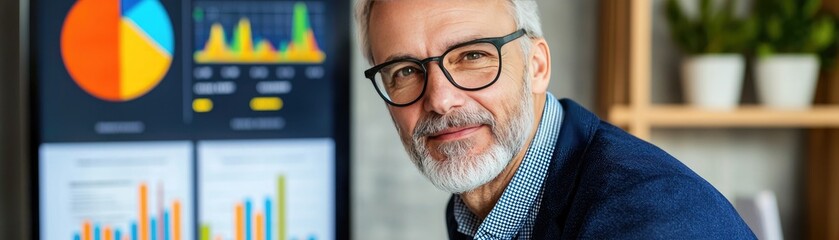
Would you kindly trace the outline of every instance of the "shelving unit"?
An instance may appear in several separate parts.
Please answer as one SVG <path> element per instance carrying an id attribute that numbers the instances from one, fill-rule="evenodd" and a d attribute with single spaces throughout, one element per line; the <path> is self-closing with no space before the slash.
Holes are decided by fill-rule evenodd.
<path id="1" fill-rule="evenodd" d="M 806 128 L 822 127 L 839 128 L 839 105 L 832 105 L 816 106 L 806 110 L 791 110 L 775 109 L 759 106 L 742 106 L 730 111 L 722 111 L 706 110 L 684 105 L 654 105 L 651 100 L 652 32 L 652 0 L 631 0 L 630 3 L 629 62 L 629 89 L 628 104 L 614 104 L 606 109 L 606 115 L 610 122 L 626 128 L 629 132 L 643 139 L 650 139 L 651 129 L 663 127 L 672 128 L 746 127 L 744 128 L 761 127 Z"/>
<path id="2" fill-rule="evenodd" d="M 817 105 L 805 110 L 791 110 L 775 109 L 757 105 L 744 105 L 729 111 L 715 111 L 678 104 L 661 105 L 653 103 L 651 86 L 652 72 L 653 0 L 600 0 L 604 3 L 601 13 L 600 67 L 603 71 L 599 77 L 599 114 L 605 119 L 625 129 L 640 138 L 649 140 L 653 128 L 697 129 L 714 128 L 791 128 L 810 129 L 806 143 L 806 158 L 801 160 L 805 167 L 805 202 L 806 220 L 804 225 L 807 239 L 839 239 L 839 184 L 839 70 L 835 70 L 823 77 L 820 91 L 822 95 L 821 100 L 833 104 Z M 823 9 L 839 15 L 839 0 L 823 0 Z"/>
<path id="3" fill-rule="evenodd" d="M 839 127 L 839 106 L 816 106 L 807 110 L 791 110 L 775 109 L 758 106 L 742 106 L 731 111 L 717 111 L 679 105 L 653 105 L 641 114 L 648 127 L 706 128 L 743 127 L 747 128 L 756 127 L 764 128 L 769 127 L 801 128 L 822 127 Z M 632 120 L 634 114 L 630 108 L 623 106 L 615 106 L 611 111 L 611 122 L 618 125 L 628 125 Z"/>

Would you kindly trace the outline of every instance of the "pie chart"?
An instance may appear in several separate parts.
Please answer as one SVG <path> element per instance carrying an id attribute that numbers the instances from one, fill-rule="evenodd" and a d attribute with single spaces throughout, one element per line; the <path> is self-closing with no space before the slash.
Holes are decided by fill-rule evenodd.
<path id="1" fill-rule="evenodd" d="M 60 41 L 62 58 L 68 72 L 77 85 L 87 93 L 99 99 L 114 102 L 123 102 L 136 99 L 146 94 L 157 86 L 169 70 L 172 60 L 174 44 L 172 24 L 168 15 L 162 4 L 157 0 L 78 0 L 68 13 L 63 24 Z"/>

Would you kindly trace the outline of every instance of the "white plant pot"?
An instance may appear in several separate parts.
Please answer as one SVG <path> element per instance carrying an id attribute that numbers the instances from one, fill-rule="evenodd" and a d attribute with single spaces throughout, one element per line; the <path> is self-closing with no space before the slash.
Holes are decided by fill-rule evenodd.
<path id="1" fill-rule="evenodd" d="M 792 54 L 788 55 L 776 55 L 769 57 L 759 58 L 756 63 L 755 69 L 757 94 L 759 101 L 769 107 L 789 109 L 805 109 L 812 106 L 816 88 L 820 63 L 817 55 L 807 54 Z"/>
<path id="2" fill-rule="evenodd" d="M 702 108 L 717 110 L 731 110 L 737 107 L 740 99 L 744 76 L 745 62 L 743 57 L 738 54 L 721 54 L 717 55 L 701 55 L 685 58 L 682 64 L 682 76 L 684 93 L 689 104 Z"/>

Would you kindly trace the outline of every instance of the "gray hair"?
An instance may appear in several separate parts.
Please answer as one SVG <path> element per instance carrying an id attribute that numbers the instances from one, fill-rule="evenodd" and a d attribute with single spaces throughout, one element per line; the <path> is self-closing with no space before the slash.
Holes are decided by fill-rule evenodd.
<path id="1" fill-rule="evenodd" d="M 543 38 L 543 33 L 540 20 L 538 14 L 538 7 L 535 0 L 504 0 L 508 2 L 508 9 L 510 13 L 514 18 L 517 29 L 525 29 L 529 38 Z M 372 8 L 375 2 L 381 0 L 359 0 L 356 6 L 356 11 L 355 18 L 359 31 L 359 36 L 361 41 L 363 54 L 370 64 L 374 64 L 372 54 L 372 47 L 369 41 L 368 31 L 369 27 L 369 20 Z M 523 53 L 528 54 L 532 46 L 532 41 L 520 41 Z"/>

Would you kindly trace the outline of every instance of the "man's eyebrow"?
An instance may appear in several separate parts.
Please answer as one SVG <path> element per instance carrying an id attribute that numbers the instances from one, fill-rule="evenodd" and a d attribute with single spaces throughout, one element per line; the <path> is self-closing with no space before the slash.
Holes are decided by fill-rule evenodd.
<path id="1" fill-rule="evenodd" d="M 388 62 L 397 60 L 416 59 L 420 59 L 410 54 L 404 53 L 398 53 L 400 54 L 395 54 L 390 56 L 387 58 L 386 58 L 384 62 Z"/>
<path id="2" fill-rule="evenodd" d="M 486 37 L 483 36 L 479 34 L 471 34 L 473 35 L 468 35 L 457 38 L 455 38 L 448 40 L 444 46 L 445 46 L 444 51 L 446 51 L 457 45 L 465 43 Z"/>
<path id="3" fill-rule="evenodd" d="M 471 34 L 473 35 L 468 35 L 454 39 L 451 39 L 445 42 L 445 47 L 442 51 L 446 51 L 457 45 L 468 42 L 483 38 L 487 38 L 483 36 L 478 34 Z M 397 60 L 401 60 L 412 59 L 421 60 L 421 58 L 407 53 L 400 53 L 389 56 L 382 62 L 388 62 Z"/>

